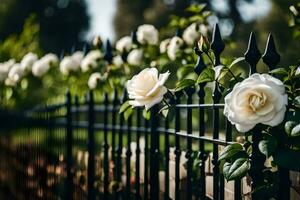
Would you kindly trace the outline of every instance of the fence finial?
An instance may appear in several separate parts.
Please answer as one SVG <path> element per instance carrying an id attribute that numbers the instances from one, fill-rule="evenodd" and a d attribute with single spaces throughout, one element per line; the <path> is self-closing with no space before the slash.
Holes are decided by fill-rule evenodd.
<path id="1" fill-rule="evenodd" d="M 211 46 L 211 48 L 214 52 L 216 54 L 220 55 L 221 53 L 225 48 L 225 44 L 222 39 L 220 31 L 218 24 L 215 24 L 213 31 Z"/>
<path id="2" fill-rule="evenodd" d="M 268 65 L 270 70 L 273 70 L 280 61 L 280 56 L 277 51 L 275 45 L 274 39 L 272 35 L 273 34 L 269 34 L 266 46 L 265 51 L 262 57 L 263 61 Z"/>
<path id="3" fill-rule="evenodd" d="M 244 55 L 245 57 L 246 62 L 248 62 L 249 63 L 251 68 L 250 70 L 250 74 L 256 73 L 256 65 L 260 59 L 261 58 L 261 54 L 257 46 L 256 40 L 255 36 L 253 32 L 251 32 L 249 39 L 248 47 L 247 50 Z"/>
<path id="4" fill-rule="evenodd" d="M 110 65 L 112 62 L 113 57 L 112 52 L 112 48 L 111 44 L 109 40 L 107 40 L 106 42 L 105 53 L 104 58 Z"/>

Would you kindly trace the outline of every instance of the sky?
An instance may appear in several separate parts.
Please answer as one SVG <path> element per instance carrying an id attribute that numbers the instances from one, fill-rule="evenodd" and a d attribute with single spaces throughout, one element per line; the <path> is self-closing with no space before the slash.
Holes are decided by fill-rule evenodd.
<path id="1" fill-rule="evenodd" d="M 87 0 L 88 6 L 88 11 L 91 17 L 91 27 L 87 35 L 87 39 L 90 39 L 96 36 L 100 35 L 103 40 L 110 39 L 110 40 L 114 40 L 113 19 L 116 7 L 116 1 L 118 0 Z"/>

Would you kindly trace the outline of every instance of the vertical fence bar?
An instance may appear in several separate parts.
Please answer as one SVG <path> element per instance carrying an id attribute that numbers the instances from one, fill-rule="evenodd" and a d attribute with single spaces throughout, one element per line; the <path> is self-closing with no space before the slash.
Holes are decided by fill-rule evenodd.
<path id="1" fill-rule="evenodd" d="M 261 132 L 257 126 L 252 129 L 252 153 L 250 156 L 250 161 L 251 165 L 250 169 L 249 174 L 251 177 L 251 181 L 252 190 L 253 190 L 258 187 L 260 183 L 263 183 L 263 175 L 262 171 L 264 168 L 264 164 L 265 158 L 263 154 L 260 151 L 258 147 L 259 142 L 262 140 L 262 136 Z M 257 45 L 254 33 L 252 32 L 249 39 L 248 48 L 245 54 L 245 58 L 246 62 L 250 65 L 250 73 L 248 74 L 253 74 L 257 72 L 256 70 L 256 66 L 261 57 L 261 54 L 257 46 Z M 251 199 L 255 199 L 254 195 Z"/>
<path id="2" fill-rule="evenodd" d="M 95 117 L 94 108 L 94 97 L 92 89 L 89 93 L 88 110 L 88 172 L 87 170 L 88 178 L 88 185 L 87 183 L 88 191 L 88 200 L 94 200 L 95 198 L 95 190 L 94 186 L 95 176 L 95 147 L 94 128 Z"/>
<path id="3" fill-rule="evenodd" d="M 116 178 L 119 183 L 120 184 L 121 184 L 122 178 L 122 157 L 123 139 L 123 132 L 124 118 L 124 114 L 122 113 L 120 114 L 119 115 L 119 124 L 120 128 L 118 134 L 118 142 L 117 153 L 116 158 L 117 156 L 116 165 L 116 172 L 117 176 Z M 122 99 L 122 103 L 124 103 L 126 100 L 126 91 L 124 91 Z M 116 197 L 116 199 L 119 199 L 119 192 L 117 192 Z"/>
<path id="4" fill-rule="evenodd" d="M 175 156 L 175 200 L 180 200 L 180 161 L 181 152 L 180 147 L 180 138 L 178 134 L 177 134 L 180 130 L 180 108 L 176 107 L 175 108 L 175 147 L 175 152 L 174 150 Z M 180 104 L 181 100 L 180 100 L 182 93 L 180 92 L 176 92 L 178 93 L 175 93 L 176 98 L 175 101 L 176 105 L 179 104 Z"/>
<path id="5" fill-rule="evenodd" d="M 109 102 L 108 95 L 106 92 L 104 95 L 104 125 L 103 123 L 104 130 L 103 128 L 104 134 L 104 147 L 103 145 L 104 151 L 104 199 L 108 199 L 108 195 L 109 177 L 109 167 L 108 150 L 109 147 L 108 142 L 108 131 L 107 127 L 108 121 L 108 110 Z"/>
<path id="6" fill-rule="evenodd" d="M 220 175 L 218 163 L 218 155 L 219 151 L 218 149 L 218 145 L 214 143 L 213 146 L 213 156 L 212 160 L 213 168 L 213 199 L 219 199 L 220 195 Z M 213 107 L 213 139 L 219 139 L 219 108 L 215 107 Z M 214 104 L 218 104 L 221 97 L 221 94 L 218 87 L 218 85 L 216 82 L 215 86 L 215 90 L 213 94 L 213 100 Z M 222 189 L 224 193 L 224 188 L 222 188 Z"/>
<path id="7" fill-rule="evenodd" d="M 125 190 L 126 195 L 126 199 L 131 199 L 131 157 L 132 153 L 131 148 L 132 135 L 131 131 L 132 125 L 132 116 L 129 116 L 127 120 L 127 142 L 126 159 L 126 186 Z"/>
<path id="8" fill-rule="evenodd" d="M 66 189 L 66 198 L 71 200 L 72 198 L 73 200 L 73 189 L 74 191 L 73 184 L 73 180 L 72 167 L 73 163 L 72 154 L 73 136 L 72 123 L 72 113 L 71 109 L 72 103 L 71 93 L 68 91 L 66 95 L 66 105 L 67 113 L 66 118 L 67 122 L 66 127 L 66 143 L 67 141 L 66 158 L 67 162 L 66 163 L 67 173 L 67 177 L 66 182 L 67 180 Z"/>
<path id="9" fill-rule="evenodd" d="M 159 106 L 155 105 L 151 108 L 151 117 L 150 121 L 151 125 L 151 137 L 150 166 L 150 199 L 153 200 L 158 200 L 159 198 L 159 179 L 158 175 L 159 167 L 159 133 L 157 132 L 158 122 L 158 107 Z"/>
<path id="10" fill-rule="evenodd" d="M 193 192 L 192 187 L 193 189 L 192 180 L 192 172 L 193 168 L 192 167 L 193 164 L 191 154 L 192 156 L 192 141 L 190 137 L 187 137 L 187 149 L 185 157 L 186 157 L 187 161 L 187 181 L 186 188 L 187 196 L 187 200 L 191 200 L 193 195 Z M 188 107 L 187 110 L 187 135 L 192 134 L 192 108 Z M 185 91 L 187 95 L 187 103 L 188 105 L 193 103 L 193 95 L 195 91 L 196 90 L 192 87 L 189 88 L 185 90 Z"/>
<path id="11" fill-rule="evenodd" d="M 213 146 L 213 157 L 212 161 L 213 165 L 213 193 L 214 199 L 224 199 L 224 178 L 220 176 L 219 168 L 218 163 L 218 154 L 219 152 L 218 145 L 214 143 Z M 215 56 L 214 65 L 215 66 L 217 66 L 221 64 L 220 60 L 220 56 L 224 49 L 225 49 L 225 45 L 222 39 L 219 28 L 218 24 L 216 24 L 214 28 L 213 33 L 211 45 L 211 49 L 213 50 Z M 213 107 L 213 139 L 219 139 L 219 121 L 220 123 L 219 114 L 219 108 L 215 107 Z M 220 100 L 222 95 L 219 89 L 219 85 L 216 81 L 215 84 L 215 88 L 213 92 L 213 103 L 215 104 L 219 103 Z"/>
<path id="12" fill-rule="evenodd" d="M 241 180 L 235 180 L 234 183 L 234 199 L 237 200 L 241 200 L 242 198 L 241 184 Z M 226 142 L 233 141 L 232 138 L 232 126 L 230 121 L 226 119 L 225 121 L 225 125 L 226 129 L 225 133 L 226 139 L 225 137 Z"/>
<path id="13" fill-rule="evenodd" d="M 165 187 L 164 185 L 165 189 L 164 198 L 165 200 L 169 200 L 169 189 L 170 183 L 169 185 L 170 179 L 169 163 L 170 159 L 170 152 L 169 147 L 170 149 L 169 136 L 169 131 L 168 133 L 169 127 L 169 122 L 168 115 L 165 119 Z"/>
<path id="14" fill-rule="evenodd" d="M 112 136 L 112 152 L 111 150 L 112 160 L 114 165 L 114 169 L 113 173 L 114 179 L 115 180 L 117 174 L 116 171 L 116 156 L 117 152 L 116 143 L 116 129 L 117 113 L 117 109 L 116 111 L 118 104 L 118 91 L 116 90 L 114 90 L 113 102 L 112 111 L 112 132 L 111 130 Z"/>
<path id="15" fill-rule="evenodd" d="M 200 170 L 199 194 L 200 200 L 205 199 L 206 193 L 206 185 L 205 164 L 206 158 L 204 142 L 203 140 L 199 140 L 199 153 L 198 157 L 201 161 L 199 166 Z M 196 46 L 194 50 L 198 57 L 196 65 L 194 69 L 194 70 L 199 76 L 201 73 L 206 67 L 205 63 L 203 61 L 202 52 Z M 199 136 L 201 137 L 205 136 L 205 123 L 204 114 L 205 116 L 204 108 L 200 106 L 199 109 L 198 121 L 199 123 Z M 199 100 L 198 101 L 200 105 L 204 104 L 205 100 L 205 90 L 204 90 L 206 83 L 200 83 L 198 92 L 197 92 Z"/>
<path id="16" fill-rule="evenodd" d="M 273 34 L 269 34 L 265 49 L 265 51 L 262 57 L 264 63 L 268 65 L 269 69 L 270 70 L 274 70 L 280 61 L 280 56 L 277 51 L 276 48 L 273 36 L 271 35 Z M 279 173 L 279 187 L 278 198 L 281 199 L 290 199 L 290 184 L 291 186 L 290 179 L 290 174 L 288 169 L 280 168 L 278 169 Z M 283 139 L 286 136 L 282 136 Z M 281 145 L 283 144 L 278 144 Z"/>
<path id="17" fill-rule="evenodd" d="M 136 139 L 137 143 L 136 152 L 136 160 L 135 164 L 136 164 L 135 168 L 136 172 L 135 177 L 135 199 L 138 200 L 141 198 L 140 193 L 140 138 L 141 132 L 138 130 L 137 131 Z M 137 123 L 136 121 L 137 127 L 139 129 L 141 126 L 141 109 L 139 108 L 137 108 L 136 111 L 137 112 L 136 117 Z"/>
<path id="18" fill-rule="evenodd" d="M 144 199 L 148 199 L 149 198 L 148 195 L 149 177 L 148 179 L 149 175 L 148 177 L 149 170 L 148 166 L 149 162 L 149 154 L 148 147 L 149 143 L 148 138 L 148 134 L 149 120 L 145 119 L 145 129 L 146 129 L 144 134 L 145 142 L 145 147 L 144 152 L 145 156 L 144 165 Z"/>

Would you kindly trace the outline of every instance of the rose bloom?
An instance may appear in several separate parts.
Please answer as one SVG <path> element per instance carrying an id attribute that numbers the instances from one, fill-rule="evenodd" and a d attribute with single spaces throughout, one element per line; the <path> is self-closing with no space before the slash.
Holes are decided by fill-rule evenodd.
<path id="1" fill-rule="evenodd" d="M 241 82 L 236 84 L 231 92 L 225 97 L 225 101 L 224 114 L 228 119 L 231 123 L 235 125 L 238 131 L 242 132 L 246 132 L 253 128 L 256 124 L 260 123 L 271 126 L 275 126 L 279 124 L 283 121 L 286 109 L 287 101 L 288 99 L 283 83 L 279 80 L 267 74 L 259 74 L 257 73 L 252 75 L 248 78 Z"/>
<path id="2" fill-rule="evenodd" d="M 201 34 L 205 36 L 207 35 L 207 27 L 203 24 L 199 25 L 195 23 L 192 24 L 184 30 L 182 37 L 185 42 L 189 45 L 194 45 L 195 41 L 199 40 Z"/>
<path id="3" fill-rule="evenodd" d="M 144 44 L 149 44 L 154 45 L 158 43 L 158 30 L 152 25 L 148 24 L 144 24 L 144 25 L 139 26 L 136 35 L 137 33 L 137 39 L 139 43 Z"/>
<path id="4" fill-rule="evenodd" d="M 140 106 L 145 106 L 146 110 L 150 109 L 154 104 L 160 103 L 163 99 L 163 95 L 167 93 L 167 89 L 164 85 L 170 73 L 168 72 L 167 72 L 163 74 L 159 74 L 157 69 L 155 68 L 147 68 L 143 70 L 138 74 L 132 77 L 132 79 L 128 81 L 126 86 L 129 96 L 129 100 L 130 98 L 129 104 L 135 107 Z"/>
<path id="5" fill-rule="evenodd" d="M 170 42 L 168 46 L 167 53 L 168 57 L 172 60 L 176 60 L 176 56 L 177 52 L 179 52 L 184 42 L 183 41 L 180 37 L 176 36 L 174 36 L 170 41 Z"/>
<path id="6" fill-rule="evenodd" d="M 124 51 L 128 52 L 131 48 L 132 44 L 132 38 L 129 36 L 125 36 L 123 37 L 117 41 L 116 45 L 116 49 L 120 52 L 124 52 Z"/>
<path id="7" fill-rule="evenodd" d="M 97 85 L 101 78 L 101 74 L 98 72 L 94 72 L 96 73 L 91 74 L 88 80 L 88 86 L 90 89 L 94 89 L 98 86 Z"/>
<path id="8" fill-rule="evenodd" d="M 169 45 L 170 44 L 170 40 L 172 39 L 169 38 L 164 40 L 160 43 L 160 45 L 159 50 L 160 48 L 160 53 L 166 53 Z"/>
<path id="9" fill-rule="evenodd" d="M 141 49 L 134 49 L 128 54 L 127 58 L 127 62 L 131 65 L 136 66 L 141 64 L 142 63 L 143 55 L 143 50 Z"/>
<path id="10" fill-rule="evenodd" d="M 27 53 L 22 59 L 21 63 L 20 63 L 22 68 L 23 68 L 24 71 L 28 72 L 32 70 L 32 67 L 34 63 L 38 60 L 38 56 L 35 54 L 31 52 Z"/>

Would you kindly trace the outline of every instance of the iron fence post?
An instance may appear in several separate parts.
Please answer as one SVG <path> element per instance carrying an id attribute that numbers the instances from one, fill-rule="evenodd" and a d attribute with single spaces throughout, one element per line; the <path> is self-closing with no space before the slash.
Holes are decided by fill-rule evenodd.
<path id="1" fill-rule="evenodd" d="M 66 105 L 67 113 L 66 118 L 67 122 L 66 125 L 66 138 L 67 142 L 66 155 L 66 160 L 67 176 L 66 183 L 67 181 L 66 188 L 66 198 L 71 200 L 72 198 L 73 200 L 73 189 L 74 191 L 73 184 L 73 178 L 72 167 L 73 163 L 72 154 L 73 136 L 72 123 L 72 111 L 71 113 L 72 100 L 70 91 L 68 91 L 66 95 Z"/>
<path id="2" fill-rule="evenodd" d="M 88 200 L 94 200 L 95 198 L 95 190 L 94 186 L 95 176 L 95 148 L 94 129 L 95 116 L 94 109 L 94 98 L 92 89 L 89 93 L 88 106 L 88 145 L 88 167 L 87 171 L 88 177 L 88 185 L 87 183 L 88 189 Z"/>
<path id="3" fill-rule="evenodd" d="M 151 126 L 151 139 L 150 164 L 150 198 L 151 200 L 155 200 L 159 199 L 159 179 L 158 175 L 159 167 L 159 133 L 157 132 L 158 122 L 158 107 L 159 106 L 155 105 L 151 108 L 151 116 L 150 120 Z"/>

